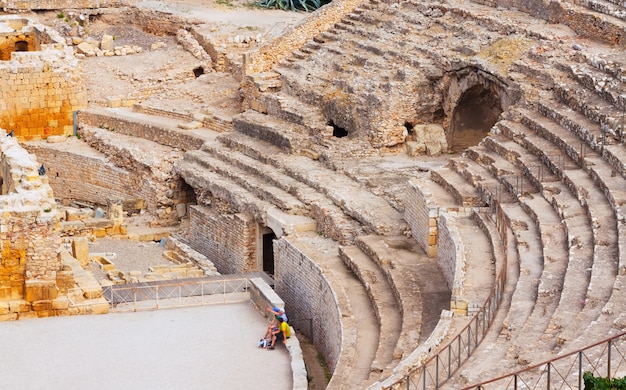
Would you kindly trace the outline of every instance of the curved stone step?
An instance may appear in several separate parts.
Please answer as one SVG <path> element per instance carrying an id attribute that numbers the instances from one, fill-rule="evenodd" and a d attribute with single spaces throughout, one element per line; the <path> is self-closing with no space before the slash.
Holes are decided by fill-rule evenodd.
<path id="1" fill-rule="evenodd" d="M 273 185 L 267 183 L 257 177 L 222 160 L 213 157 L 209 154 L 201 150 L 196 151 L 190 151 L 185 154 L 185 160 L 196 164 L 205 169 L 216 173 L 236 183 L 258 197 L 274 205 L 283 211 L 289 214 L 297 214 L 311 217 L 311 213 L 309 208 L 294 196 Z"/>
<path id="2" fill-rule="evenodd" d="M 306 157 L 281 153 L 269 155 L 261 151 L 261 146 L 250 138 L 230 135 L 220 137 L 221 141 L 234 148 L 241 145 L 241 150 L 249 156 L 270 164 L 297 181 L 313 188 L 332 200 L 336 206 L 341 207 L 345 214 L 361 223 L 364 228 L 376 233 L 386 235 L 393 235 L 402 234 L 409 229 L 401 213 L 394 208 L 383 198 L 372 193 L 364 186 L 343 174 L 328 168 Z"/>
<path id="3" fill-rule="evenodd" d="M 531 218 L 537 226 L 543 250 L 543 269 L 538 288 L 538 294 L 533 312 L 521 333 L 521 337 L 514 342 L 520 350 L 533 341 L 538 331 L 542 333 L 548 328 L 550 319 L 559 303 L 569 256 L 569 243 L 566 239 L 566 232 L 560 216 L 555 211 L 550 203 L 542 196 L 523 196 L 519 198 L 521 206 Z M 506 159 L 519 162 L 520 157 L 524 151 L 518 149 L 514 143 L 501 140 L 496 136 L 486 138 L 483 143 L 495 152 L 503 154 L 496 156 L 492 153 L 488 155 L 495 160 Z M 503 161 L 499 161 L 500 165 L 507 171 L 514 171 L 519 168 L 509 162 L 509 166 Z M 530 177 L 518 171 L 518 175 Z M 535 349 L 534 354 L 539 352 Z"/>
<path id="4" fill-rule="evenodd" d="M 364 253 L 357 246 L 344 246 L 339 248 L 339 256 L 363 284 L 373 305 L 380 327 L 380 334 L 378 340 L 378 346 L 375 357 L 372 363 L 372 372 L 380 373 L 397 358 L 394 359 L 394 349 L 400 335 L 402 320 L 399 307 L 392 290 L 387 281 L 385 276 L 379 267 Z"/>
<path id="5" fill-rule="evenodd" d="M 449 168 L 442 168 L 431 171 L 431 178 L 433 181 L 441 186 L 454 197 L 456 203 L 464 207 L 477 206 L 478 202 L 476 190 L 471 184 L 467 182 L 456 172 Z"/>
<path id="6" fill-rule="evenodd" d="M 541 151 L 544 159 L 563 179 L 568 188 L 576 195 L 587 214 L 587 221 L 579 222 L 578 232 L 583 233 L 591 229 L 592 241 L 588 249 L 583 247 L 579 249 L 589 259 L 578 266 L 578 272 L 589 274 L 585 279 L 574 278 L 573 284 L 589 278 L 586 295 L 577 303 L 572 301 L 570 308 L 563 307 L 563 316 L 556 315 L 546 336 L 553 345 L 558 340 L 556 347 L 561 348 L 564 342 L 576 339 L 582 330 L 578 324 L 595 322 L 600 314 L 602 308 L 612 295 L 614 283 L 606 281 L 614 280 L 615 267 L 612 253 L 617 247 L 616 225 L 614 212 L 603 193 L 599 190 L 590 176 L 576 165 L 559 147 L 549 141 L 555 137 L 543 138 L 539 136 L 553 135 L 546 130 L 554 128 L 545 123 L 539 124 L 539 119 L 532 116 L 530 112 L 521 111 L 524 115 L 523 122 L 527 123 L 532 131 L 528 131 L 510 124 L 504 124 L 518 141 L 537 152 Z M 569 313 L 577 312 L 575 319 L 569 319 Z M 589 249 L 593 249 L 591 257 L 588 253 Z M 566 132 L 562 135 L 574 136 Z M 568 349 L 573 347 L 567 344 Z M 580 240 L 576 246 L 580 246 Z M 611 243 L 608 247 L 605 243 Z"/>
<path id="7" fill-rule="evenodd" d="M 406 356 L 418 346 L 421 340 L 425 340 L 434 329 L 440 318 L 442 310 L 449 309 L 450 296 L 451 292 L 438 265 L 419 248 L 414 240 L 403 236 L 388 237 L 371 236 L 360 236 L 357 241 L 357 246 L 370 258 L 374 260 L 383 271 L 394 292 L 402 314 L 402 330 L 395 348 L 394 357 L 399 359 Z"/>
<path id="8" fill-rule="evenodd" d="M 546 333 L 541 342 L 546 343 L 554 343 L 558 333 L 565 324 L 571 323 L 578 314 L 583 309 L 591 276 L 590 271 L 593 264 L 594 254 L 594 238 L 591 226 L 591 220 L 587 215 L 587 211 L 571 191 L 566 183 L 549 181 L 549 183 L 541 183 L 543 188 L 543 195 L 553 206 L 561 218 L 566 228 L 567 238 L 569 244 L 569 252 L 567 269 L 565 273 L 561 298 Z M 544 172 L 552 169 L 561 177 L 567 176 L 562 167 L 576 165 L 571 161 L 566 161 L 567 157 L 560 152 L 554 145 L 528 131 L 523 131 L 523 125 L 506 121 L 502 121 L 497 124 L 503 133 L 524 145 L 532 156 L 539 155 L 542 163 L 547 164 Z M 525 165 L 529 166 L 528 154 L 522 154 L 519 158 Z"/>
<path id="9" fill-rule="evenodd" d="M 504 326 L 512 339 L 522 329 L 533 311 L 538 293 L 539 284 L 543 270 L 543 251 L 541 245 L 539 232 L 534 222 L 517 202 L 504 203 L 500 201 L 501 207 L 517 241 L 516 251 L 520 261 L 520 275 L 511 302 L 511 306 L 506 317 Z M 475 185 L 480 186 L 483 181 L 484 169 L 478 163 L 464 159 L 463 164 L 463 170 L 468 177 L 478 178 Z M 485 185 L 485 191 L 495 191 L 498 187 L 491 185 Z M 496 198 L 497 194 L 491 193 Z M 493 176 L 490 180 L 496 180 Z"/>
<path id="10" fill-rule="evenodd" d="M 79 123 L 113 131 L 117 133 L 149 140 L 164 145 L 184 150 L 192 150 L 199 149 L 205 141 L 214 139 L 217 133 L 204 130 L 182 130 L 177 126 L 182 123 L 181 119 L 176 119 L 137 112 L 124 108 L 92 108 L 79 111 L 78 116 Z"/>

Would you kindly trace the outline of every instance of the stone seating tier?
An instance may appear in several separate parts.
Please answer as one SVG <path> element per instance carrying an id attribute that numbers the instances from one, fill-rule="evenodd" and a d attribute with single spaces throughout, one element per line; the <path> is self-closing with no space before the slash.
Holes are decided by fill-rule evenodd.
<path id="1" fill-rule="evenodd" d="M 554 210 L 549 202 L 539 194 L 528 194 L 522 191 L 517 193 L 520 205 L 536 225 L 543 250 L 543 267 L 542 274 L 539 280 L 538 293 L 533 314 L 525 326 L 529 327 L 534 331 L 530 332 L 521 329 L 521 335 L 533 335 L 544 330 L 548 327 L 548 322 L 559 301 L 568 258 L 569 244 L 565 238 L 566 234 L 560 217 Z M 507 157 L 515 161 L 518 154 L 496 141 L 494 137 L 488 137 L 483 143 L 491 148 L 474 147 L 470 155 L 475 157 L 478 162 L 490 161 L 494 172 L 512 172 L 522 181 L 529 175 L 524 175 L 516 166 L 507 160 Z M 520 345 L 527 345 L 528 341 L 522 340 Z"/>
<path id="2" fill-rule="evenodd" d="M 538 140 L 532 140 L 538 144 L 529 143 L 533 133 L 524 132 L 519 124 L 505 121 L 501 121 L 497 125 L 502 134 L 523 144 L 530 153 L 519 153 L 519 160 L 527 167 L 534 164 L 534 159 L 529 162 L 529 158 L 541 158 L 541 162 L 545 164 L 544 169 L 540 171 L 541 177 L 536 179 L 541 183 L 543 196 L 552 204 L 565 226 L 569 248 L 569 253 L 560 301 L 547 332 L 552 340 L 556 339 L 553 334 L 566 322 L 562 318 L 574 318 L 584 306 L 582 303 L 586 298 L 594 255 L 594 232 L 591 221 L 588 215 L 587 203 L 581 204 L 578 200 L 577 195 L 571 191 L 567 184 L 554 180 L 563 174 L 560 167 L 564 164 L 573 165 L 573 162 L 557 161 L 553 162 L 548 159 L 562 156 L 556 154 L 555 147 L 546 141 L 542 143 Z M 533 169 L 528 172 L 537 172 Z M 550 179 L 546 180 L 547 175 Z"/>
<path id="3" fill-rule="evenodd" d="M 526 146 L 532 153 L 541 155 L 544 160 L 550 162 L 549 166 L 560 176 L 569 189 L 579 200 L 588 216 L 588 222 L 584 225 L 586 229 L 578 228 L 579 233 L 591 228 L 593 241 L 590 245 L 594 254 L 586 261 L 593 260 L 588 267 L 583 264 L 579 265 L 581 274 L 589 269 L 592 273 L 585 280 L 589 279 L 588 293 L 580 301 L 578 309 L 574 301 L 569 307 L 564 305 L 564 310 L 578 312 L 577 321 L 569 321 L 556 315 L 547 338 L 553 340 L 558 336 L 561 344 L 574 339 L 580 334 L 582 328 L 573 324 L 594 322 L 598 317 L 603 306 L 609 298 L 613 289 L 613 282 L 606 282 L 614 280 L 616 271 L 617 248 L 619 227 L 616 222 L 616 214 L 603 193 L 598 188 L 594 180 L 558 147 L 550 142 L 550 138 L 543 138 L 538 134 L 551 134 L 542 132 L 535 133 L 535 131 L 559 128 L 558 126 L 550 126 L 536 114 L 522 110 L 522 122 L 529 126 L 529 131 L 513 123 L 501 122 L 500 126 L 504 133 Z M 565 131 L 563 135 L 575 136 Z M 577 247 L 584 248 L 578 240 Z"/>
<path id="4" fill-rule="evenodd" d="M 356 246 L 345 246 L 339 248 L 339 256 L 363 284 L 373 305 L 380 327 L 380 333 L 376 355 L 372 363 L 371 371 L 382 373 L 387 366 L 397 363 L 397 358 L 394 354 L 394 350 L 401 332 L 402 316 L 400 308 L 382 270 L 372 260 L 369 256 L 364 253 Z"/>
<path id="5" fill-rule="evenodd" d="M 266 160 L 286 175 L 313 188 L 330 199 L 338 206 L 342 208 L 345 214 L 358 221 L 366 229 L 378 234 L 389 235 L 396 235 L 403 234 L 408 228 L 400 212 L 395 209 L 382 197 L 373 194 L 362 185 L 354 180 L 323 165 L 305 156 L 281 154 Z M 253 146 L 256 141 L 251 138 L 247 141 L 250 148 L 256 148 L 258 154 L 262 154 L 258 150 L 262 145 Z M 238 136 L 237 140 L 242 141 L 243 137 Z"/>

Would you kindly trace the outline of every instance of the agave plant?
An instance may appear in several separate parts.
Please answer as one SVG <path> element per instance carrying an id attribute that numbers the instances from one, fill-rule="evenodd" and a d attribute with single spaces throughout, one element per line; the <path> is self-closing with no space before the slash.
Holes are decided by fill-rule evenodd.
<path id="1" fill-rule="evenodd" d="M 329 0 L 260 0 L 259 5 L 266 8 L 278 8 L 284 10 L 299 11 L 303 11 L 308 12 L 313 11 L 319 8 L 323 5 L 331 1 Z"/>

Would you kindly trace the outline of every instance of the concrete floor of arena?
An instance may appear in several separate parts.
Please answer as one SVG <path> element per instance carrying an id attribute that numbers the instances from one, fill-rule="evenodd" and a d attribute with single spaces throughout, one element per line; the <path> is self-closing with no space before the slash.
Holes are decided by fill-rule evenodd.
<path id="1" fill-rule="evenodd" d="M 282 345 L 273 350 L 259 349 L 256 344 L 265 331 L 268 322 L 250 301 L 239 303 L 132 312 L 30 319 L 0 323 L 2 342 L 0 357 L 0 380 L 1 388 L 26 390 L 33 389 L 65 390 L 134 389 L 274 389 L 292 389 L 292 376 L 288 351 Z"/>

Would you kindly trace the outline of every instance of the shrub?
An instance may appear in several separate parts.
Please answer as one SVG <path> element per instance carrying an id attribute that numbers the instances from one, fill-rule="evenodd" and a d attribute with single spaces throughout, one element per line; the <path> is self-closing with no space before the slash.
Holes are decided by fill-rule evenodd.
<path id="1" fill-rule="evenodd" d="M 330 0 L 262 0 L 258 2 L 261 7 L 270 8 L 278 8 L 284 10 L 299 11 L 303 11 L 308 12 L 313 11 L 330 2 Z"/>
<path id="2" fill-rule="evenodd" d="M 616 378 L 610 379 L 608 378 L 596 377 L 590 372 L 585 372 L 583 376 L 585 390 L 626 390 L 626 378 Z"/>

